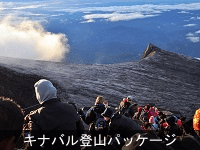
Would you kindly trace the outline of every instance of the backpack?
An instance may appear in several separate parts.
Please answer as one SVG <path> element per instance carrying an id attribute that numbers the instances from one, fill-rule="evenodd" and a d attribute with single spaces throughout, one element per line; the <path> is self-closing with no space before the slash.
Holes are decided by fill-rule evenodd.
<path id="1" fill-rule="evenodd" d="M 140 115 L 139 119 L 144 122 L 149 122 L 148 116 L 148 112 L 142 111 Z"/>
<path id="2" fill-rule="evenodd" d="M 101 114 L 97 113 L 94 111 L 96 115 L 96 118 L 94 123 L 95 127 L 95 128 L 96 131 L 100 131 L 104 130 L 108 128 L 108 124 L 107 123 L 104 119 L 104 118 Z"/>

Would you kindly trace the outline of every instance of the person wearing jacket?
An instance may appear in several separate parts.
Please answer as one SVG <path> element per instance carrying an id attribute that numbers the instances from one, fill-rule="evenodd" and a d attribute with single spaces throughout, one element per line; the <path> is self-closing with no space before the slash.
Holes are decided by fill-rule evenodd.
<path id="1" fill-rule="evenodd" d="M 94 106 L 91 107 L 86 113 L 85 115 L 82 111 L 79 111 L 79 115 L 80 114 L 83 121 L 88 125 L 89 125 L 89 131 L 92 137 L 94 136 L 98 136 L 98 134 L 105 134 L 103 133 L 107 132 L 107 126 L 105 129 L 101 130 L 96 130 L 95 127 L 96 122 L 99 117 L 100 117 L 104 118 L 101 115 L 105 109 L 105 101 L 103 96 L 97 96 L 97 98 L 96 98 Z"/>
<path id="2" fill-rule="evenodd" d="M 24 115 L 22 110 L 20 106 L 15 102 L 12 99 L 8 98 L 0 97 L 0 150 L 15 150 L 15 147 L 19 146 L 18 140 L 19 140 L 21 135 L 24 122 L 23 117 Z"/>
<path id="3" fill-rule="evenodd" d="M 138 107 L 138 104 L 133 102 L 133 98 L 132 96 L 128 96 L 128 97 L 123 99 L 120 103 L 118 110 L 120 114 L 127 116 L 125 117 L 130 117 L 132 118 L 137 111 Z"/>
<path id="4" fill-rule="evenodd" d="M 109 121 L 109 125 L 108 134 L 109 135 L 112 137 L 116 134 L 120 134 L 120 137 L 126 138 L 130 138 L 133 135 L 139 132 L 139 133 L 143 133 L 142 128 L 132 119 L 118 113 L 113 113 L 112 109 L 110 108 L 106 108 L 102 115 L 106 121 Z"/>
<path id="5" fill-rule="evenodd" d="M 101 114 L 105 109 L 104 101 L 105 103 L 105 101 L 103 96 L 97 96 L 96 101 L 95 99 L 95 104 L 85 113 L 87 114 L 83 114 L 83 112 L 79 112 L 80 115 L 81 113 L 81 116 L 84 122 L 88 125 L 92 123 L 94 120 L 95 122 L 96 116 L 97 114 Z"/>
<path id="6" fill-rule="evenodd" d="M 73 146 L 72 145 L 68 144 L 66 147 L 66 143 L 68 142 L 68 135 L 71 139 L 73 135 L 73 137 L 74 141 L 80 137 L 84 130 L 84 127 L 82 122 L 73 105 L 66 103 L 60 101 L 57 97 L 57 91 L 56 89 L 51 82 L 45 79 L 42 79 L 37 82 L 36 82 L 34 86 L 37 100 L 42 105 L 36 110 L 31 112 L 24 118 L 30 118 L 31 124 L 31 136 L 35 136 L 35 141 L 37 138 L 37 141 L 32 143 L 31 149 L 46 149 L 51 150 L 58 149 L 60 150 L 65 149 L 69 149 L 73 147 L 73 149 L 80 149 L 80 146 L 77 144 Z M 44 143 L 42 143 L 43 141 L 38 139 L 43 137 L 47 138 Z M 62 137 L 62 142 L 61 140 Z"/>
<path id="7" fill-rule="evenodd" d="M 115 113 L 114 114 L 111 108 L 106 108 L 102 115 L 106 121 L 109 121 L 109 126 L 107 134 L 107 140 L 109 141 L 110 138 L 115 139 L 115 137 L 118 137 L 120 141 L 121 138 L 120 146 L 122 147 L 124 143 L 124 138 L 126 139 L 131 137 L 132 136 L 137 133 L 143 133 L 143 131 L 141 127 L 131 118 L 129 118 L 117 112 Z M 116 143 L 115 145 L 117 145 Z"/>
<path id="8" fill-rule="evenodd" d="M 198 137 L 200 137 L 200 107 L 197 111 L 196 109 L 193 119 L 193 128 Z"/>

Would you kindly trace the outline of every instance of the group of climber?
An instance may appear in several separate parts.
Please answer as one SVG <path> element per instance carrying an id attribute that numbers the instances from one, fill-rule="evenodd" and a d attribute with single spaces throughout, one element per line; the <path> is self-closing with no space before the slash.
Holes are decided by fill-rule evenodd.
<path id="1" fill-rule="evenodd" d="M 122 140 L 126 138 L 130 139 L 133 135 L 137 135 L 142 136 L 140 135 L 152 136 L 161 140 L 163 140 L 155 146 L 154 150 L 159 149 L 159 150 L 166 149 L 173 149 L 171 146 L 165 147 L 170 141 L 174 141 L 175 137 L 182 137 L 187 134 L 185 130 L 183 125 L 186 118 L 184 117 L 177 116 L 173 114 L 166 114 L 158 109 L 153 103 L 143 106 L 138 106 L 138 104 L 133 101 L 133 97 L 129 96 L 125 98 L 121 101 L 119 106 L 117 109 L 113 109 L 104 103 L 108 104 L 102 96 L 98 96 L 96 100 L 94 105 L 84 114 L 80 108 L 78 111 L 82 119 L 86 124 L 90 125 L 89 129 L 91 136 L 98 136 L 98 134 L 106 135 L 107 139 L 113 138 L 117 135 L 121 135 L 119 139 L 121 144 L 120 145 L 114 141 L 112 146 L 116 148 L 113 149 L 129 149 L 126 147 L 124 147 L 125 141 Z M 104 126 L 102 122 L 102 130 L 98 130 L 98 124 L 100 120 L 99 118 L 104 118 L 104 122 L 108 124 Z M 178 149 L 184 149 L 185 146 L 181 145 L 180 143 L 172 145 Z M 199 139 L 194 142 L 199 149 L 200 147 L 199 138 L 197 137 Z M 131 150 L 135 147 L 137 139 L 134 140 L 136 141 L 132 141 L 132 145 Z M 192 139 L 195 137 L 190 137 L 188 138 Z M 179 139 L 180 141 L 183 139 Z M 142 145 L 140 148 L 142 149 Z M 111 149 L 110 147 L 107 149 Z"/>
<path id="2" fill-rule="evenodd" d="M 157 108 L 154 103 L 143 106 L 138 106 L 131 95 L 122 100 L 117 108 L 113 108 L 108 105 L 103 96 L 97 96 L 93 106 L 91 107 L 85 112 L 81 109 L 77 109 L 75 105 L 60 101 L 57 95 L 57 91 L 53 84 L 49 80 L 41 79 L 34 84 L 37 101 L 41 104 L 39 108 L 31 112 L 24 117 L 24 115 L 19 105 L 10 100 L 2 98 L 0 100 L 0 150 L 14 150 L 23 128 L 24 142 L 26 146 L 24 149 L 35 150 L 58 150 L 71 149 L 75 150 L 84 149 L 103 149 L 142 150 L 169 150 L 187 150 L 189 146 L 187 141 L 191 142 L 193 147 L 200 148 L 199 141 L 190 136 L 185 136 L 186 138 L 181 139 L 177 137 L 185 135 L 186 134 L 184 128 L 184 117 L 179 117 L 172 114 L 168 116 Z M 196 111 L 193 121 L 194 129 L 199 136 L 200 126 L 200 109 Z M 88 142 L 93 142 L 97 138 L 100 144 L 87 146 Z M 156 142 L 144 141 L 141 139 L 148 139 L 153 138 Z M 103 141 L 107 144 L 102 144 Z M 87 131 L 87 125 L 89 126 Z"/>
<path id="3" fill-rule="evenodd" d="M 175 115 L 166 116 L 161 110 L 160 112 L 156 106 L 155 108 L 155 104 L 148 104 L 144 106 L 140 106 L 138 107 L 136 103 L 131 104 L 132 101 L 131 101 L 127 98 L 121 102 L 123 105 L 123 101 L 125 106 L 126 107 L 120 105 L 121 110 L 120 111 L 120 112 L 128 117 L 132 118 L 133 120 L 137 120 L 141 126 L 143 130 L 153 130 L 157 132 L 161 137 L 159 138 L 163 138 L 164 137 L 163 133 L 165 132 L 165 135 L 169 135 L 176 134 L 174 135 L 180 136 L 183 134 L 183 130 L 182 125 L 184 120 L 184 116 L 179 118 Z"/>
<path id="4" fill-rule="evenodd" d="M 127 117 L 119 112 L 115 112 L 115 109 L 110 108 L 110 107 L 106 105 L 104 105 L 108 103 L 105 101 L 103 96 L 98 96 L 95 101 L 94 106 L 93 106 L 88 110 L 86 114 L 85 115 L 81 109 L 78 110 L 78 112 L 81 116 L 82 120 L 88 125 L 89 125 L 89 132 L 93 138 L 95 135 L 97 138 L 100 133 L 102 136 L 106 136 L 108 142 L 112 137 L 113 139 L 116 135 L 120 135 L 119 139 L 120 141 L 121 139 L 120 144 L 113 145 L 111 146 L 116 146 L 119 148 L 124 145 L 124 143 L 123 139 L 125 138 L 129 138 L 133 135 L 137 133 L 143 133 L 143 131 L 139 124 L 136 122 L 131 118 Z M 109 149 L 111 149 L 110 146 Z"/>

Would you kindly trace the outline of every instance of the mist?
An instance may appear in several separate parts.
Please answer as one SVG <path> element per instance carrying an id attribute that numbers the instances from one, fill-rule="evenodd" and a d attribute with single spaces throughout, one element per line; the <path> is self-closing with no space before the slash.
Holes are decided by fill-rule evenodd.
<path id="1" fill-rule="evenodd" d="M 66 37 L 66 35 L 61 33 L 57 34 L 46 31 L 45 30 L 41 23 L 28 20 L 24 19 L 16 22 L 12 16 L 8 16 L 1 20 L 0 22 L 0 55 L 3 56 L 19 58 L 30 59 L 38 60 L 53 61 L 61 61 L 66 55 L 69 51 L 69 45 L 67 44 L 68 40 Z"/>

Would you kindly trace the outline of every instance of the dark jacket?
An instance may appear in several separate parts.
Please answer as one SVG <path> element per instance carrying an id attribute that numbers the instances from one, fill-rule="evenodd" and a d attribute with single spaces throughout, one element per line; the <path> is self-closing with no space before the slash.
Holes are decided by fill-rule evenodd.
<path id="1" fill-rule="evenodd" d="M 121 115 L 117 113 L 115 113 L 113 117 L 112 115 L 109 125 L 108 134 L 109 135 L 113 137 L 116 134 L 120 134 L 120 137 L 125 138 L 129 138 L 133 135 L 137 133 L 143 133 L 143 130 L 141 128 L 134 120 L 123 115 Z"/>
<path id="2" fill-rule="evenodd" d="M 58 99 L 54 99 L 46 101 L 42 104 L 40 108 L 30 113 L 31 120 L 32 122 L 32 126 L 31 135 L 36 136 L 42 136 L 38 138 L 41 138 L 45 133 L 45 137 L 51 139 L 45 141 L 46 147 L 45 148 L 49 150 L 52 149 L 65 149 L 69 147 L 59 147 L 63 145 L 62 144 L 59 138 L 61 136 L 65 144 L 68 142 L 68 136 L 72 136 L 73 134 L 74 140 L 79 138 L 77 137 L 80 137 L 84 130 L 84 127 L 79 116 L 78 115 L 74 107 L 70 104 L 64 103 L 60 101 Z M 54 138 L 57 138 L 57 140 L 53 146 L 52 145 Z M 40 145 L 42 143 L 41 139 L 40 141 Z M 37 143 L 35 146 L 38 147 Z"/>
<path id="3" fill-rule="evenodd" d="M 97 104 L 99 105 L 95 105 L 90 108 L 87 112 L 83 120 L 84 120 L 85 123 L 88 124 L 88 125 L 96 120 L 96 114 L 100 114 L 104 112 L 105 108 L 105 105 L 103 104 Z"/>
<path id="4" fill-rule="evenodd" d="M 131 104 L 133 103 L 128 102 L 124 103 L 127 104 L 123 107 L 121 107 L 119 111 L 120 113 L 121 114 L 126 115 L 124 116 L 132 118 L 134 115 L 136 111 L 137 113 L 137 104 L 135 103 Z"/>

